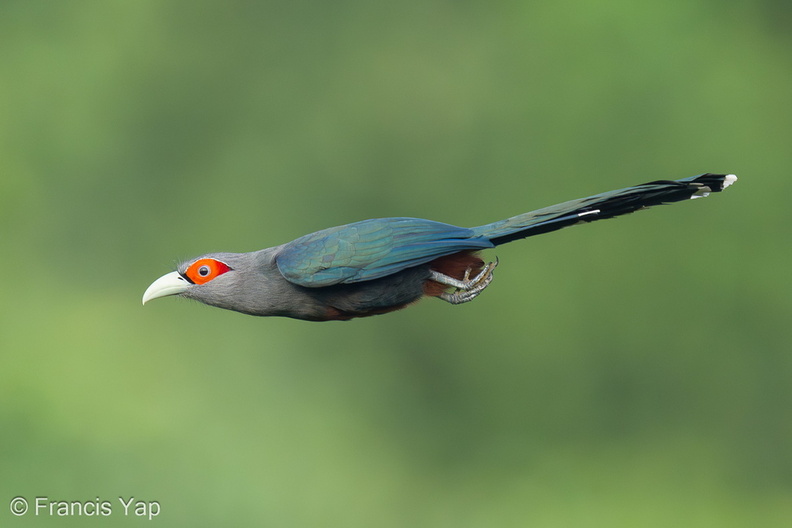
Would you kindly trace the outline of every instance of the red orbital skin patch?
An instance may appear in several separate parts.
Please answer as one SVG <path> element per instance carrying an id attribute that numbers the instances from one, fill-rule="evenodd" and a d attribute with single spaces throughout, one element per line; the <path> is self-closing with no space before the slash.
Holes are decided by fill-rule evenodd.
<path id="1" fill-rule="evenodd" d="M 211 258 L 205 258 L 197 261 L 188 267 L 185 273 L 186 277 L 192 282 L 197 285 L 204 284 L 217 277 L 231 270 L 225 263 Z"/>

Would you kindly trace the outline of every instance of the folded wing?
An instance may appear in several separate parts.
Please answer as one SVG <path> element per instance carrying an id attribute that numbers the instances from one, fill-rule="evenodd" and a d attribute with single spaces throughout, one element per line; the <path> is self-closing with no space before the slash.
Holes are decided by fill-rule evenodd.
<path id="1" fill-rule="evenodd" d="M 278 268 L 282 275 L 292 283 L 307 287 L 323 287 L 337 284 L 367 281 L 390 275 L 409 268 L 424 264 L 442 256 L 466 250 L 479 250 L 493 247 L 493 243 L 470 229 L 416 218 L 384 218 L 368 220 L 323 230 L 299 238 L 285 245 L 276 258 Z"/>

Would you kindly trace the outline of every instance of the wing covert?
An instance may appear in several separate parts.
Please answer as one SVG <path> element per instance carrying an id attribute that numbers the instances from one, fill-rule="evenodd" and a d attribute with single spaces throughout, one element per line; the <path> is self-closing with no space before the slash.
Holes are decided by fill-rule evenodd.
<path id="1" fill-rule="evenodd" d="M 494 246 L 486 237 L 478 236 L 470 229 L 432 221 L 412 218 L 385 218 L 368 220 L 322 230 L 299 238 L 285 245 L 275 259 L 280 272 L 289 282 L 308 287 L 323 287 L 343 283 L 351 283 L 377 279 L 458 251 L 490 248 Z"/>

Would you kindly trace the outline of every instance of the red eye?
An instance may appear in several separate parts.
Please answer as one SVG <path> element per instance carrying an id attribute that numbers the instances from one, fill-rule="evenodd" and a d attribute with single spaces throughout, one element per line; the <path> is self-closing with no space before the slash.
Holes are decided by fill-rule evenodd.
<path id="1" fill-rule="evenodd" d="M 197 285 L 203 284 L 231 270 L 224 262 L 209 258 L 205 258 L 198 260 L 188 267 L 185 274 L 190 281 Z"/>

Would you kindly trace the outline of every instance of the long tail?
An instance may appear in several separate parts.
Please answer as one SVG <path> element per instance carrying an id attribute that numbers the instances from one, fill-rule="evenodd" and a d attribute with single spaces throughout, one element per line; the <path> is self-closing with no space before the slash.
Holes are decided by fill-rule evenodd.
<path id="1" fill-rule="evenodd" d="M 734 174 L 708 174 L 673 181 L 660 180 L 562 203 L 489 224 L 473 228 L 475 234 L 488 238 L 496 245 L 531 236 L 552 231 L 575 224 L 609 218 L 629 213 L 652 206 L 707 196 L 711 192 L 720 192 L 737 180 Z"/>

